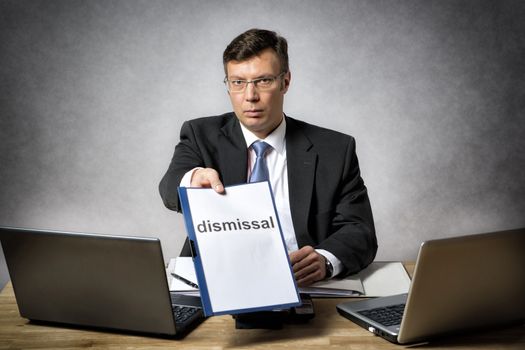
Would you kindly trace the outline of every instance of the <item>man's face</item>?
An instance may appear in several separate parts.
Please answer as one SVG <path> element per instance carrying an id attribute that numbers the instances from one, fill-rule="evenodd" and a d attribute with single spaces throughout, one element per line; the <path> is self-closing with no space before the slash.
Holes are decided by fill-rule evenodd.
<path id="1" fill-rule="evenodd" d="M 283 107 L 284 95 L 288 89 L 290 81 L 290 73 L 288 72 L 275 80 L 271 88 L 263 91 L 252 83 L 248 84 L 244 91 L 238 92 L 229 91 L 229 94 L 233 109 L 237 117 L 242 124 L 259 138 L 264 138 L 276 128 L 280 123 L 283 117 Z M 281 72 L 280 63 L 277 55 L 273 49 L 266 49 L 256 56 L 244 61 L 231 61 L 226 64 L 227 76 L 228 80 L 245 80 L 250 81 L 256 79 L 267 77 L 275 77 L 279 76 Z"/>

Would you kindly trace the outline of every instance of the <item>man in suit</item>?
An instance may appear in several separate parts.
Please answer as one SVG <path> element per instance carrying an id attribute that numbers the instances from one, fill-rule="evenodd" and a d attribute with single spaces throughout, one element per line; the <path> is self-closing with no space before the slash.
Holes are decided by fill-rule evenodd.
<path id="1" fill-rule="evenodd" d="M 267 171 L 294 274 L 299 286 L 306 286 L 323 279 L 356 273 L 373 261 L 377 250 L 377 243 L 371 209 L 366 188 L 361 177 L 355 150 L 355 140 L 351 136 L 302 122 L 285 115 L 283 111 L 284 97 L 290 86 L 291 74 L 288 66 L 287 41 L 272 31 L 252 29 L 236 37 L 228 46 L 223 55 L 225 82 L 234 112 L 216 116 L 196 119 L 185 122 L 181 128 L 180 139 L 167 172 L 162 179 L 159 186 L 161 196 L 167 208 L 181 212 L 177 191 L 177 186 L 212 187 L 220 196 L 225 186 L 248 182 L 256 161 L 254 142 L 263 141 L 269 145 L 263 156 L 267 166 Z M 181 255 L 190 255 L 187 240 Z"/>

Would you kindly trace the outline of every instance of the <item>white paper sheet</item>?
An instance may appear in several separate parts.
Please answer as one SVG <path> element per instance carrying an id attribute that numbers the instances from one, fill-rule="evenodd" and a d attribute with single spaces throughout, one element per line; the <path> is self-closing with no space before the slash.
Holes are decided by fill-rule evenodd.
<path id="1" fill-rule="evenodd" d="M 198 292 L 198 289 L 190 286 L 187 284 L 171 276 L 172 272 L 188 280 L 193 283 L 198 284 L 197 278 L 195 272 L 194 265 L 191 257 L 179 257 L 170 259 L 169 266 L 168 264 L 167 272 L 170 282 L 170 291 L 179 292 Z"/>
<path id="2" fill-rule="evenodd" d="M 374 262 L 357 275 L 362 281 L 365 291 L 365 295 L 368 297 L 379 297 L 399 294 L 408 293 L 411 281 L 409 276 L 401 262 Z"/>
<path id="3" fill-rule="evenodd" d="M 181 189 L 181 200 L 183 204 L 185 218 L 190 239 L 195 239 L 198 249 L 198 255 L 195 261 L 205 312 L 216 314 L 225 313 L 235 313 L 275 308 L 281 306 L 298 305 L 300 301 L 281 232 L 270 188 L 267 182 L 226 187 L 226 194 L 221 195 L 210 189 L 193 188 Z M 208 297 L 211 310 L 205 306 Z"/>
<path id="4" fill-rule="evenodd" d="M 309 294 L 314 297 L 373 297 L 386 296 L 405 293 L 408 293 L 411 281 L 404 267 L 401 262 L 384 262 L 376 261 L 357 274 L 352 275 L 342 279 L 334 279 L 318 282 L 309 287 L 301 288 L 299 292 Z"/>

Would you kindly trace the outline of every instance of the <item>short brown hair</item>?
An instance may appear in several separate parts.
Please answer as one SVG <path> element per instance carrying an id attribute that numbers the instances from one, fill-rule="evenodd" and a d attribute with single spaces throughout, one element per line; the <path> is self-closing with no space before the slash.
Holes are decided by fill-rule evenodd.
<path id="1" fill-rule="evenodd" d="M 270 48 L 274 50 L 278 56 L 281 66 L 281 73 L 287 73 L 289 69 L 287 46 L 287 42 L 285 38 L 272 31 L 254 28 L 247 31 L 234 38 L 226 48 L 223 54 L 223 63 L 225 72 L 227 75 L 226 66 L 229 61 L 245 61 L 257 55 L 264 50 Z"/>

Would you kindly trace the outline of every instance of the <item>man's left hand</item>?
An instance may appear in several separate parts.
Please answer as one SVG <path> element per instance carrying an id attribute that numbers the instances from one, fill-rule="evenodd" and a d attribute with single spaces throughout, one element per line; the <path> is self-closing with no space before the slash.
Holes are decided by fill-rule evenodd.
<path id="1" fill-rule="evenodd" d="M 305 246 L 300 249 L 289 254 L 289 256 L 297 283 L 299 287 L 306 287 L 317 281 L 324 279 L 326 275 L 325 257 L 317 252 L 312 246 Z"/>

